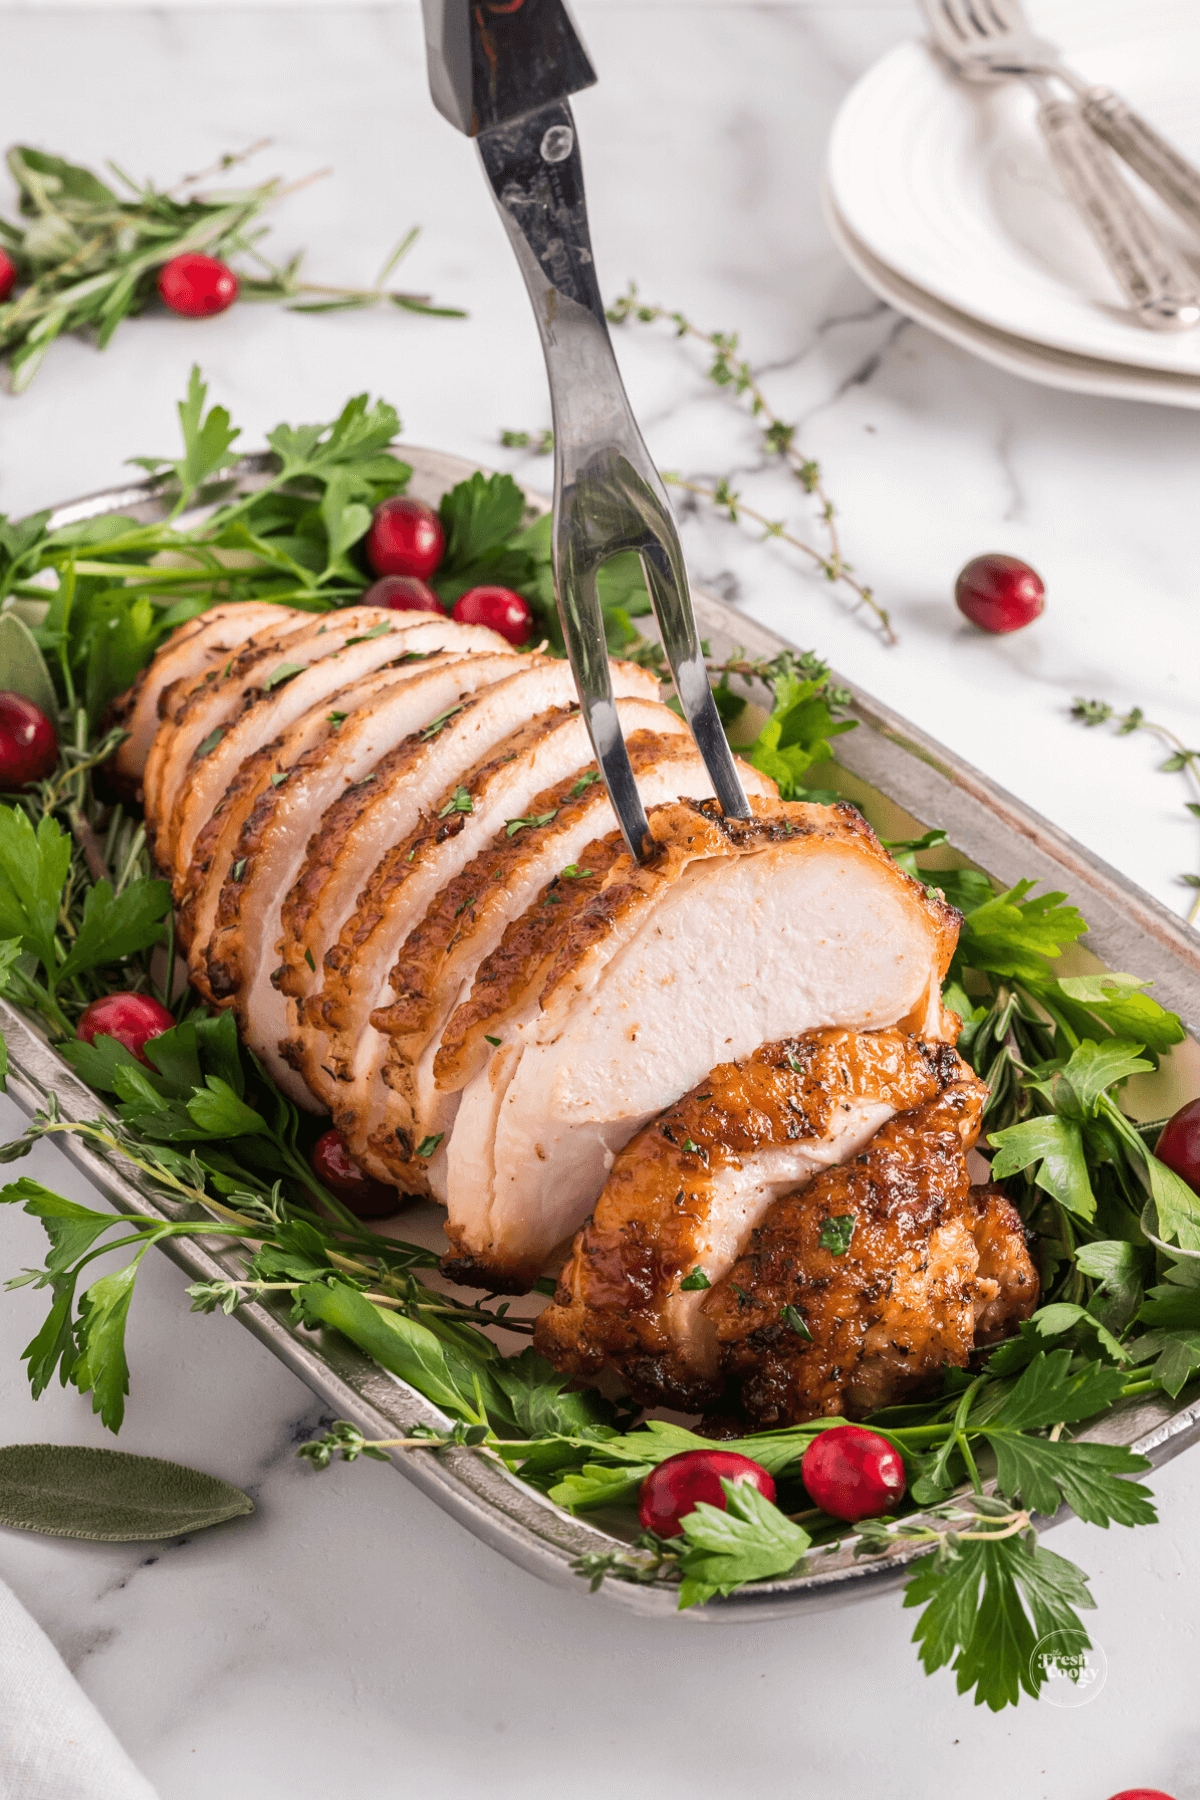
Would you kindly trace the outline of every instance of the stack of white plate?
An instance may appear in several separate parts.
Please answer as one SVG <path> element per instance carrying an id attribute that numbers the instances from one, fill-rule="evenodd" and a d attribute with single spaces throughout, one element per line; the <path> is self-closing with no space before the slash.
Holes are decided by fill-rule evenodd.
<path id="1" fill-rule="evenodd" d="M 1200 408 L 1200 332 L 1156 333 L 1133 322 L 1094 242 L 1065 197 L 1039 135 L 1032 92 L 1019 80 L 976 87 L 953 77 L 921 40 L 891 51 L 856 84 L 837 115 L 829 149 L 823 194 L 827 219 L 838 244 L 861 277 L 888 303 L 974 354 L 1029 379 L 1076 391 Z M 1193 161 L 1200 164 L 1200 0 L 1032 0 L 1030 21 L 1088 81 L 1112 86 Z M 1130 175 L 1135 187 L 1200 274 L 1200 238 L 1195 238 Z"/>

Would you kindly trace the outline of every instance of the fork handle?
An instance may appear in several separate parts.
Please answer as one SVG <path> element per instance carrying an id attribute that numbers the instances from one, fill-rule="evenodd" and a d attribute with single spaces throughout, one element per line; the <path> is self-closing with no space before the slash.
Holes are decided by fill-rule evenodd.
<path id="1" fill-rule="evenodd" d="M 1185 330 L 1200 324 L 1200 304 L 1192 275 L 1157 224 L 1123 180 L 1107 146 L 1096 137 L 1077 101 L 1048 97 L 1039 105 L 1038 120 L 1052 159 L 1068 195 L 1092 233 L 1139 322 L 1155 330 Z"/>
<path id="2" fill-rule="evenodd" d="M 1106 87 L 1093 87 L 1083 96 L 1082 109 L 1085 120 L 1194 231 L 1200 232 L 1200 172 L 1116 93 Z"/>

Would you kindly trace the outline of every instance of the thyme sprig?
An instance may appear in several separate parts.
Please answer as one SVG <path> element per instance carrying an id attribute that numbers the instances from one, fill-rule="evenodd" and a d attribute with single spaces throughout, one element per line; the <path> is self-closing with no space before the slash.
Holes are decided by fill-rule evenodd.
<path id="1" fill-rule="evenodd" d="M 634 281 L 608 310 L 607 316 L 613 324 L 670 322 L 677 337 L 701 342 L 713 355 L 706 375 L 711 382 L 748 407 L 751 417 L 760 424 L 763 451 L 784 464 L 805 494 L 817 502 L 820 521 L 828 536 L 828 548 L 823 551 L 788 530 L 786 521 L 769 518 L 745 502 L 726 478 L 709 487 L 672 473 L 663 474 L 665 481 L 719 508 L 734 524 L 746 519 L 762 527 L 764 539 L 774 538 L 788 543 L 812 561 L 830 583 L 843 584 L 857 596 L 857 603 L 872 612 L 886 644 L 898 642 L 887 611 L 878 603 L 870 587 L 858 581 L 843 554 L 836 519 L 836 509 L 827 492 L 819 462 L 805 454 L 797 442 L 798 424 L 782 418 L 775 410 L 749 362 L 741 353 L 740 336 L 737 332 L 705 331 L 681 312 L 643 301 Z"/>
<path id="2" fill-rule="evenodd" d="M 1200 750 L 1187 747 L 1179 736 L 1168 727 L 1147 719 L 1140 707 L 1134 706 L 1122 714 L 1111 704 L 1101 700 L 1076 697 L 1071 708 L 1071 716 L 1086 727 L 1095 727 L 1115 720 L 1117 736 L 1128 736 L 1140 731 L 1154 735 L 1169 749 L 1168 757 L 1159 765 L 1160 773 L 1182 774 L 1198 797 L 1184 802 L 1187 812 L 1200 820 Z M 1186 915 L 1189 923 L 1194 924 L 1200 914 L 1200 873 L 1184 873 L 1179 878 L 1182 884 L 1195 891 Z"/>

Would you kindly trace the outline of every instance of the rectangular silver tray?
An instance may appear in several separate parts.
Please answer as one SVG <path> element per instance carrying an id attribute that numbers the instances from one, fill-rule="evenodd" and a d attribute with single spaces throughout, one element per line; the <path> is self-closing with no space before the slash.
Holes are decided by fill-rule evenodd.
<path id="1" fill-rule="evenodd" d="M 1177 1071 L 1200 1069 L 1200 933 L 963 761 L 848 682 L 858 729 L 840 739 L 832 781 L 890 837 L 942 827 L 955 851 L 1008 887 L 1024 877 L 1066 892 L 1091 924 L 1085 947 L 1107 968 L 1134 971 L 1155 983 L 1155 998 L 1181 1015 L 1192 1038 L 1174 1054 Z M 532 1574 L 565 1587 L 579 1583 L 571 1565 L 582 1553 L 620 1549 L 625 1541 L 560 1509 L 476 1451 L 454 1449 L 393 1452 L 395 1465 L 470 1531 Z M 449 1425 L 437 1408 L 337 1335 L 290 1325 L 284 1307 L 261 1301 L 239 1307 L 236 1316 L 339 1417 L 351 1421 L 369 1438 L 402 1437 L 414 1424 Z M 813 1554 L 808 1572 L 710 1601 L 685 1615 L 700 1622 L 781 1616 L 803 1608 L 823 1609 L 900 1582 L 917 1548 L 899 1548 L 885 1559 L 855 1562 L 851 1548 Z M 10 1050 L 9 1090 L 27 1113 L 44 1108 L 52 1092 L 64 1118 L 87 1120 L 112 1116 L 22 1015 L 0 1000 L 0 1022 Z M 1131 1403 L 1079 1435 L 1130 1446 L 1160 1465 L 1200 1438 L 1200 1395 L 1192 1388 L 1174 1405 L 1165 1396 Z M 154 1218 L 185 1216 L 155 1195 L 131 1167 L 65 1134 L 58 1145 L 116 1208 Z M 719 658 L 741 649 L 751 658 L 772 657 L 789 645 L 711 595 L 695 595 L 700 625 Z M 57 509 L 52 527 L 117 511 L 148 523 L 166 517 L 152 481 L 112 489 Z M 401 452 L 415 467 L 410 491 L 433 502 L 476 466 L 437 452 L 404 446 Z M 675 1611 L 678 1591 L 667 1582 L 636 1584 L 607 1579 L 600 1593 L 637 1613 L 662 1614 Z M 209 1281 L 239 1272 L 234 1255 L 175 1238 L 162 1247 L 193 1279 Z M 247 457 L 236 472 L 253 480 L 265 459 Z M 543 511 L 546 501 L 530 494 L 531 506 Z"/>

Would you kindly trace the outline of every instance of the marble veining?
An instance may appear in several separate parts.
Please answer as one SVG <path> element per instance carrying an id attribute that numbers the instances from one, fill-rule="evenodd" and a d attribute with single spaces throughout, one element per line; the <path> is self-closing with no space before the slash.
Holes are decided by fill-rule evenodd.
<path id="1" fill-rule="evenodd" d="M 732 1791 L 851 1800 L 879 1786 L 903 1800 L 986 1780 L 994 1800 L 1087 1800 L 1131 1784 L 1195 1795 L 1193 1704 L 1200 1462 L 1186 1455 L 1153 1479 L 1164 1523 L 1137 1535 L 1065 1526 L 1053 1542 L 1091 1570 L 1110 1675 L 1102 1697 L 1078 1712 L 1028 1705 L 995 1721 L 920 1674 L 897 1599 L 759 1629 L 645 1622 L 534 1582 L 479 1545 L 392 1470 L 368 1461 L 315 1474 L 293 1452 L 322 1422 L 316 1400 L 234 1321 L 189 1313 L 181 1275 L 162 1257 L 144 1267 L 130 1327 L 132 1390 L 123 1446 L 212 1469 L 254 1494 L 256 1515 L 175 1544 L 94 1546 L 0 1532 L 0 1572 L 41 1622 L 142 1768 L 170 1800 L 294 1794 L 523 1797 L 542 1788 L 589 1800 L 622 1788 L 671 1799 Z M 578 13 L 603 80 L 577 102 L 599 271 L 614 296 L 627 280 L 708 328 L 738 329 L 780 412 L 821 463 L 847 556 L 891 611 L 901 642 L 894 650 L 800 558 L 682 497 L 683 536 L 694 578 L 857 679 L 1180 910 L 1179 871 L 1197 866 L 1196 829 L 1154 743 L 1083 732 L 1066 717 L 1074 693 L 1102 694 L 1196 735 L 1195 423 L 1191 414 L 1039 390 L 974 361 L 879 305 L 843 265 L 820 220 L 821 151 L 841 94 L 871 60 L 917 28 L 915 9 L 894 0 L 759 5 L 753 0 L 579 0 Z M 309 318 L 251 306 L 196 326 L 153 315 L 122 330 L 104 356 L 71 341 L 56 347 L 27 397 L 0 400 L 0 509 L 15 515 L 119 480 L 126 456 L 169 449 L 188 366 L 197 359 L 253 448 L 277 419 L 326 416 L 365 386 L 397 402 L 409 437 L 548 483 L 549 463 L 499 449 L 500 429 L 547 422 L 544 377 L 522 287 L 467 145 L 434 116 L 425 94 L 418 11 L 404 4 L 4 12 L 6 137 L 167 177 L 266 134 L 276 141 L 265 163 L 293 177 L 331 163 L 335 174 L 284 203 L 273 238 L 280 257 L 306 243 L 313 280 L 366 280 L 411 221 L 424 225 L 407 277 L 473 314 L 461 325 L 370 313 Z M 705 380 L 703 349 L 634 324 L 615 335 L 632 398 L 660 464 L 699 479 L 731 474 L 751 504 L 823 542 L 814 508 L 763 455 L 757 429 Z M 33 1406 L 18 1355 L 40 1320 L 41 1297 L 21 1288 L 0 1307 L 0 1388 L 7 1441 L 104 1442 L 87 1400 L 55 1389 Z M 1038 628 L 1004 641 L 981 637 L 952 608 L 952 578 L 967 557 L 992 548 L 1027 556 L 1046 576 L 1050 607 Z M 24 1217 L 5 1217 L 3 1274 L 42 1259 L 40 1232 Z M 46 1144 L 21 1168 L 82 1199 L 88 1185 Z M 7 1136 L 21 1128 L 12 1102 L 0 1101 Z"/>

